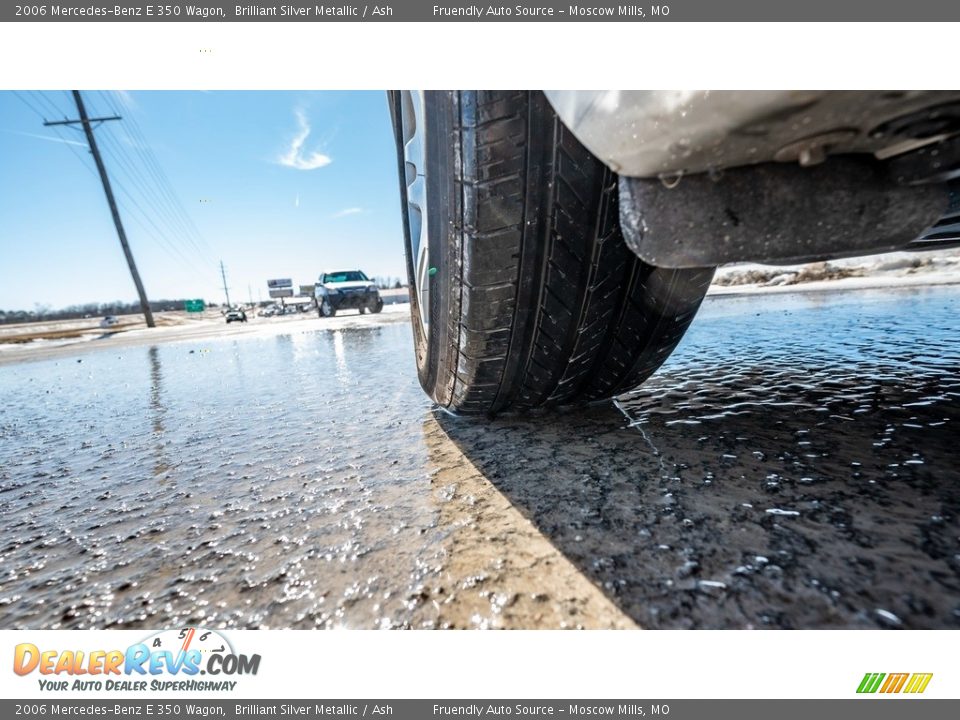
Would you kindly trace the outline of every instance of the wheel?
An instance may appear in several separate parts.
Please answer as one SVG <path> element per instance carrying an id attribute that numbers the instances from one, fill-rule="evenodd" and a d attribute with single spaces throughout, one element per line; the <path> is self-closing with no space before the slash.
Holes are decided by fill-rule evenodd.
<path id="1" fill-rule="evenodd" d="M 541 92 L 459 91 L 392 94 L 403 198 L 404 232 L 419 383 L 436 403 L 453 412 L 493 414 L 606 399 L 636 386 L 656 370 L 676 346 L 693 317 L 712 278 L 713 269 L 665 270 L 642 263 L 625 245 L 619 227 L 616 175 L 590 154 L 560 122 Z"/>
<path id="2" fill-rule="evenodd" d="M 373 314 L 377 314 L 381 312 L 383 308 L 384 304 L 382 298 L 378 297 L 372 306 L 368 308 L 369 312 Z"/>
<path id="3" fill-rule="evenodd" d="M 332 305 L 328 299 L 323 299 L 319 306 L 318 313 L 320 317 L 325 317 L 327 318 L 336 316 L 336 308 Z"/>
<path id="4" fill-rule="evenodd" d="M 359 312 L 361 315 L 366 313 L 366 308 L 362 306 L 359 308 Z"/>

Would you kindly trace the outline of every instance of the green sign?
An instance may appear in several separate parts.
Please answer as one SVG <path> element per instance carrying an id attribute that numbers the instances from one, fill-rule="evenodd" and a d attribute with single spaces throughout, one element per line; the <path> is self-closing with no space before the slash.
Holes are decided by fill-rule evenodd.
<path id="1" fill-rule="evenodd" d="M 205 309 L 205 304 L 204 300 L 200 299 L 196 299 L 192 300 L 186 300 L 184 303 L 185 310 L 188 312 L 203 312 Z"/>

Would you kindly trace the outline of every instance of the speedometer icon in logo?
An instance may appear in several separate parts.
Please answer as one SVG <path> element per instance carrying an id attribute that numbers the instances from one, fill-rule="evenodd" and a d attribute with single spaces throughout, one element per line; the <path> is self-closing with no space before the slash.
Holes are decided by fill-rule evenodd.
<path id="1" fill-rule="evenodd" d="M 200 627 L 188 627 L 177 629 L 162 631 L 147 638 L 143 641 L 153 652 L 160 651 L 170 652 L 174 658 L 182 658 L 190 651 L 198 651 L 204 660 L 215 654 L 235 654 L 233 647 L 229 640 L 217 631 Z M 197 664 L 205 665 L 205 662 Z"/>
<path id="2" fill-rule="evenodd" d="M 155 675 L 166 672 L 175 675 L 182 674 L 186 676 L 201 675 L 213 676 L 228 675 L 257 675 L 261 658 L 259 654 L 246 655 L 235 651 L 231 642 L 221 632 L 198 626 L 161 631 L 152 635 L 135 647 L 137 653 L 130 662 L 143 668 L 137 672 Z"/>

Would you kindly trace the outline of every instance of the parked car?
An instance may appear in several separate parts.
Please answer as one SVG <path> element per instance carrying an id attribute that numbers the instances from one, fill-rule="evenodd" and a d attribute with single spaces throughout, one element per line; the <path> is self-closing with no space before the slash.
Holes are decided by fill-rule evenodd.
<path id="1" fill-rule="evenodd" d="M 361 270 L 340 270 L 338 271 L 328 271 L 321 274 L 315 287 L 315 295 L 319 317 L 333 317 L 339 311 L 345 309 L 357 309 L 361 314 L 365 312 L 378 313 L 383 309 L 383 301 L 375 284 Z"/>
<path id="2" fill-rule="evenodd" d="M 705 295 L 716 266 L 733 262 L 796 263 L 894 250 L 948 247 L 960 238 L 960 91 L 758 92 L 578 91 L 396 91 L 389 94 L 397 153 L 416 357 L 421 385 L 434 401 L 451 412 L 491 414 L 606 399 L 635 387 L 656 371 L 681 339 Z"/>
<path id="3" fill-rule="evenodd" d="M 271 317 L 284 314 L 284 308 L 277 304 L 272 304 L 274 305 L 269 305 L 259 311 L 258 315 L 261 317 Z"/>
<path id="4" fill-rule="evenodd" d="M 232 308 L 227 311 L 225 315 L 226 323 L 229 324 L 232 322 L 247 322 L 247 317 L 243 308 Z"/>
<path id="5" fill-rule="evenodd" d="M 111 315 L 107 315 L 101 320 L 99 324 L 101 328 L 109 328 L 119 324 L 119 319 L 115 316 Z"/>

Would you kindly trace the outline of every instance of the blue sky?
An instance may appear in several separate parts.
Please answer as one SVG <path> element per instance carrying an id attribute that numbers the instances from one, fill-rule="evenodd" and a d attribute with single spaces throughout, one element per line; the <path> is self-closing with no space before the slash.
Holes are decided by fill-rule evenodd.
<path id="1" fill-rule="evenodd" d="M 199 298 L 223 302 L 218 260 L 225 261 L 232 300 L 266 297 L 266 279 L 291 276 L 295 284 L 311 284 L 323 268 L 359 267 L 370 275 L 401 277 L 405 273 L 395 156 L 385 92 L 115 92 L 83 91 L 90 116 L 123 114 L 124 121 L 103 123 L 96 131 L 125 225 L 149 298 Z M 137 298 L 82 130 L 43 128 L 43 120 L 77 116 L 69 91 L 0 93 L 0 309 L 25 309 Z"/>

